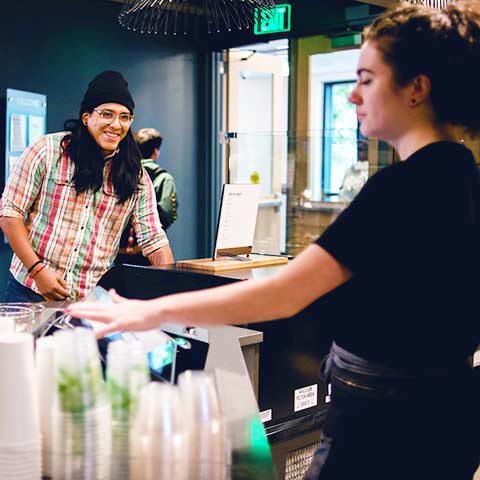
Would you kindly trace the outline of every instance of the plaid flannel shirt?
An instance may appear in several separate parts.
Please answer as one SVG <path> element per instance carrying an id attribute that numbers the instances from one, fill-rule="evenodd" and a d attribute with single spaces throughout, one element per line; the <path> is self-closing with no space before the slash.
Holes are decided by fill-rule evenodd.
<path id="1" fill-rule="evenodd" d="M 0 216 L 20 218 L 24 220 L 33 249 L 49 268 L 58 273 L 65 279 L 74 299 L 84 297 L 113 263 L 118 250 L 121 233 L 131 218 L 138 236 L 138 242 L 145 257 L 169 243 L 159 220 L 154 189 L 148 174 L 144 170 L 138 191 L 123 204 L 119 204 L 110 179 L 110 173 L 115 164 L 115 154 L 105 160 L 103 187 L 97 192 L 88 191 L 77 194 L 72 181 L 74 164 L 66 153 L 61 153 L 61 143 L 68 131 L 46 135 L 26 149 L 16 164 L 6 184 L 0 203 Z M 15 254 L 9 269 L 18 282 L 38 293 L 35 282 L 27 272 L 27 268 Z"/>

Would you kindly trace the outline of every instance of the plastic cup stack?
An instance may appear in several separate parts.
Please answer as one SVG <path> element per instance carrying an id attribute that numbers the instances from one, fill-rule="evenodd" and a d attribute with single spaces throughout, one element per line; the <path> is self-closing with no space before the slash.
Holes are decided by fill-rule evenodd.
<path id="1" fill-rule="evenodd" d="M 226 432 L 225 423 L 221 410 L 218 395 L 213 377 L 204 371 L 186 371 L 179 376 L 178 383 L 180 389 L 185 418 L 185 425 L 188 441 L 188 463 L 190 470 L 188 477 L 191 480 L 224 480 L 230 477 L 231 461 L 229 443 Z"/>
<path id="2" fill-rule="evenodd" d="M 33 337 L 29 334 L 0 334 L 0 476 L 1 480 L 39 480 L 41 476 L 41 448 L 34 361 L 33 346 Z"/>
<path id="3" fill-rule="evenodd" d="M 136 413 L 141 389 L 149 383 L 149 373 L 146 355 L 139 342 L 128 343 L 121 341 L 115 341 L 108 344 L 107 363 L 107 391 L 112 407 L 112 449 L 111 478 L 117 480 L 130 479 L 130 467 L 129 463 L 130 451 L 129 432 L 132 421 Z"/>
<path id="4" fill-rule="evenodd" d="M 139 408 L 131 432 L 131 449 L 130 478 L 137 480 L 189 480 L 186 453 L 187 447 L 185 443 L 185 430 L 182 416 L 183 412 L 178 389 L 170 384 L 153 382 L 142 389 L 140 397 Z"/>
<path id="5" fill-rule="evenodd" d="M 87 329 L 79 328 L 74 330 L 64 330 L 54 333 L 55 349 L 55 379 L 56 391 L 52 417 L 53 450 L 52 459 L 52 478 L 60 480 L 101 480 L 110 478 L 111 432 L 111 408 L 105 396 L 97 344 L 93 331 Z"/>
<path id="6" fill-rule="evenodd" d="M 7 333 L 12 333 L 16 331 L 27 331 L 26 325 L 31 325 L 34 320 L 34 316 L 33 311 L 25 306 L 21 306 L 5 303 L 0 305 L 0 334 Z"/>
<path id="7" fill-rule="evenodd" d="M 33 334 L 38 327 L 42 324 L 45 313 L 45 307 L 39 303 L 16 302 L 14 303 L 9 303 L 8 306 L 16 307 L 27 308 L 32 311 L 33 315 L 33 319 L 16 319 L 16 332 L 24 332 Z"/>
<path id="8" fill-rule="evenodd" d="M 37 339 L 35 352 L 36 356 L 36 363 L 38 394 L 38 400 L 40 416 L 40 428 L 42 440 L 42 476 L 51 476 L 52 468 L 52 417 L 51 410 L 54 402 L 56 385 L 55 380 L 55 344 L 52 336 Z"/>

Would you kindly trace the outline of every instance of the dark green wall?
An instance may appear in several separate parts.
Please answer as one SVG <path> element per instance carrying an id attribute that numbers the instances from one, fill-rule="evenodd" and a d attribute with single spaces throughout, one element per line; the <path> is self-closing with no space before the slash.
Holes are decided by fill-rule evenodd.
<path id="1" fill-rule="evenodd" d="M 47 132 L 62 130 L 64 119 L 75 117 L 88 82 L 99 72 L 108 69 L 120 70 L 127 79 L 137 106 L 133 130 L 150 125 L 161 131 L 165 139 L 160 157 L 162 165 L 173 174 L 176 180 L 180 205 L 178 220 L 168 232 L 176 259 L 195 258 L 199 255 L 197 242 L 203 227 L 198 198 L 199 170 L 201 166 L 201 156 L 199 152 L 199 83 L 201 56 L 190 46 L 167 38 L 146 36 L 123 29 L 116 20 L 120 5 L 116 3 L 90 0 L 70 0 L 21 1 L 3 2 L 0 20 L 0 96 L 4 101 L 6 87 L 47 94 Z M 0 301 L 2 296 L 11 252 L 2 242 L 0 246 Z M 4 149 L 0 153 L 0 171 L 4 169 Z M 4 130 L 4 115 L 1 111 L 0 136 Z M 0 189 L 4 188 L 0 177 Z"/>

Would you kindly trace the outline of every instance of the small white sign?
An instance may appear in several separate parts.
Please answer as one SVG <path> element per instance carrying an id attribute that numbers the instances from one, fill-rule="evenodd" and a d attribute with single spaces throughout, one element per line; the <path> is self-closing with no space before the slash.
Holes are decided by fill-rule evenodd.
<path id="1" fill-rule="evenodd" d="M 261 418 L 262 423 L 272 420 L 272 409 L 270 409 L 263 411 L 259 412 L 260 420 Z"/>
<path id="2" fill-rule="evenodd" d="M 318 385 L 314 384 L 300 389 L 295 390 L 294 395 L 294 412 L 296 412 L 309 408 L 316 406 L 318 403 L 317 397 L 318 391 Z"/>
<path id="3" fill-rule="evenodd" d="M 260 185 L 254 184 L 225 184 L 223 188 L 215 246 L 214 254 L 214 258 L 218 257 L 217 251 L 222 250 L 245 248 L 251 248 L 253 244 L 259 200 L 260 190 Z M 244 253 L 249 253 L 249 250 Z"/>
<path id="4" fill-rule="evenodd" d="M 28 143 L 31 144 L 38 140 L 41 136 L 45 134 L 44 117 L 33 115 L 29 115 L 28 119 L 29 129 L 29 138 Z"/>
<path id="5" fill-rule="evenodd" d="M 325 403 L 330 403 L 331 401 L 331 386 L 330 382 L 327 386 L 327 395 L 325 397 Z"/>
<path id="6" fill-rule="evenodd" d="M 27 144 L 27 119 L 26 115 L 14 113 L 10 117 L 10 151 L 13 152 L 22 151 L 26 148 Z"/>
<path id="7" fill-rule="evenodd" d="M 473 358 L 473 366 L 476 367 L 480 366 L 480 350 L 479 350 L 475 352 Z"/>

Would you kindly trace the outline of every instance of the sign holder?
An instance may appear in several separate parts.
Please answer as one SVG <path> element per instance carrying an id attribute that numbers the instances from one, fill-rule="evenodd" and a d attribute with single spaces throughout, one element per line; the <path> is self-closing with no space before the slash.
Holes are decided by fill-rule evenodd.
<path id="1" fill-rule="evenodd" d="M 251 184 L 225 184 L 223 188 L 216 235 L 215 245 L 212 258 L 208 259 L 185 260 L 177 262 L 177 267 L 183 267 L 216 272 L 221 271 L 259 267 L 287 263 L 289 257 L 255 254 L 251 254 L 253 245 L 260 192 L 259 185 Z"/>

